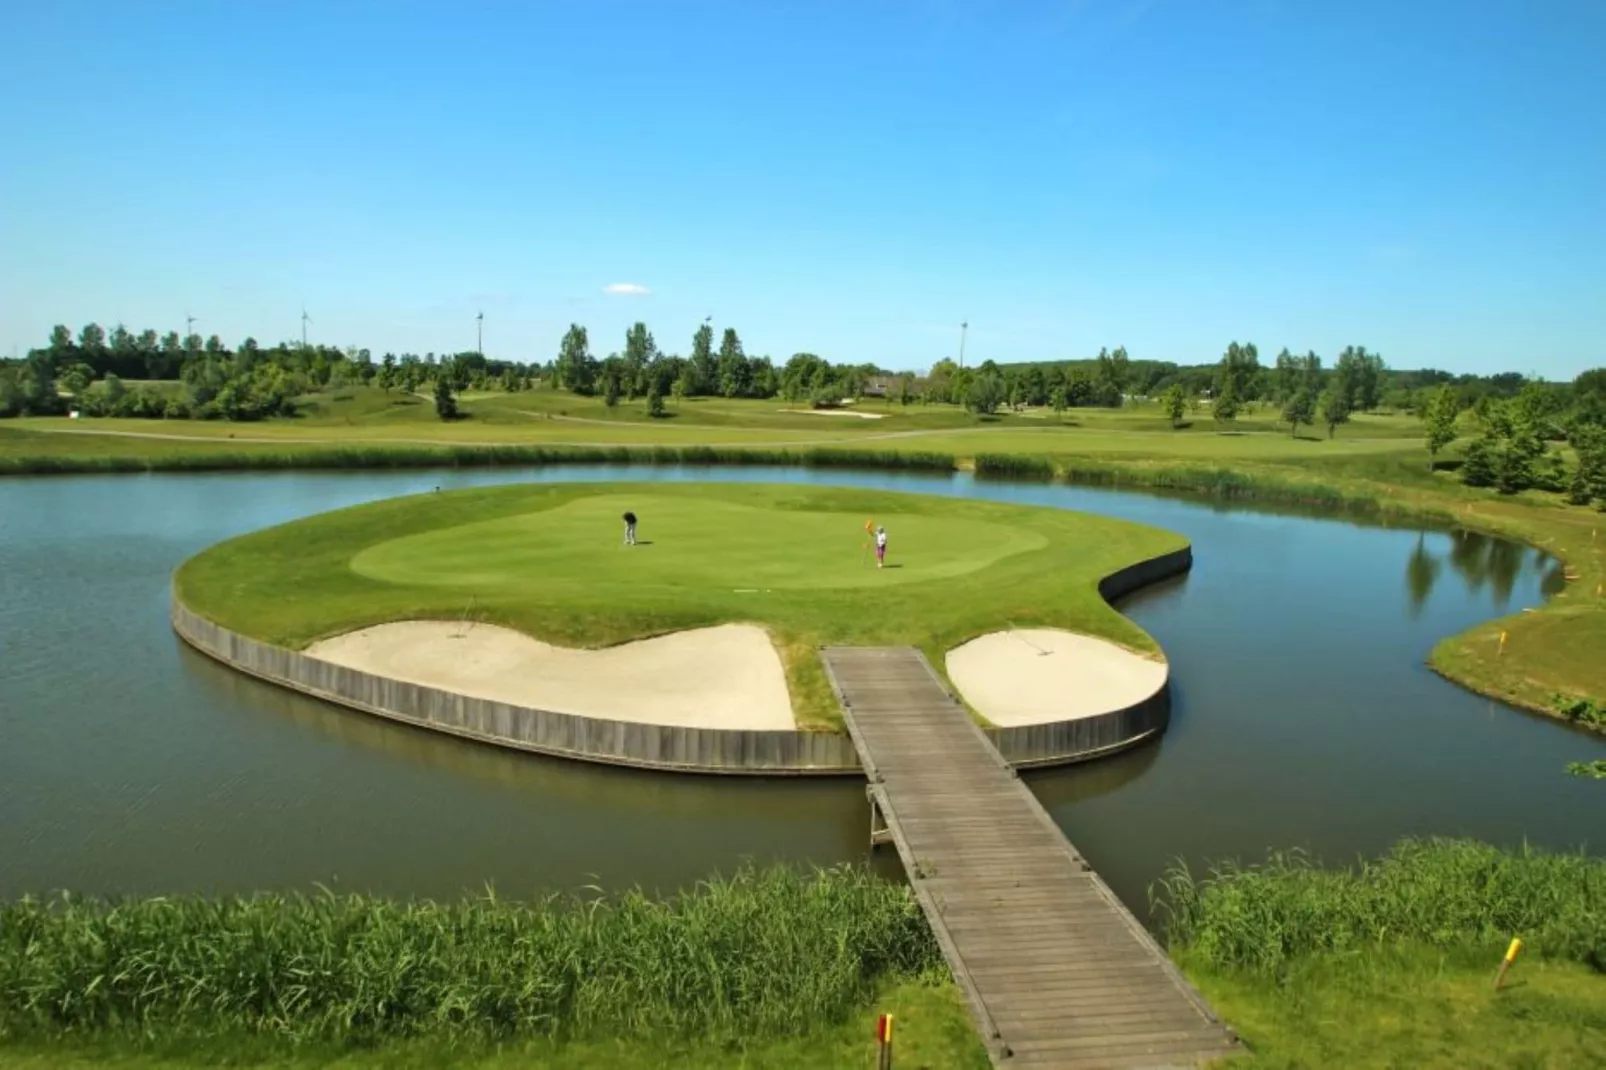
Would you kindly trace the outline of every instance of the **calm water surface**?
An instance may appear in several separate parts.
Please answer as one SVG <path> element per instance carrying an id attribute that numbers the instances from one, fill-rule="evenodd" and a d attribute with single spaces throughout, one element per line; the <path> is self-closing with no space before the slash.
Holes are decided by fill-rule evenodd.
<path id="1" fill-rule="evenodd" d="M 1355 526 L 1346 522 L 1129 493 L 941 478 L 783 470 L 570 469 L 538 472 L 301 473 L 79 477 L 0 482 L 0 897 L 64 888 L 101 894 L 307 888 L 317 883 L 397 895 L 451 896 L 493 885 L 507 895 L 596 885 L 680 887 L 751 858 L 831 863 L 865 858 L 868 821 L 862 785 L 849 780 L 763 782 L 644 774 L 502 752 L 323 705 L 240 676 L 184 648 L 166 625 L 169 574 L 186 556 L 237 533 L 359 502 L 431 489 L 526 480 L 726 480 L 852 484 L 1065 507 L 1125 517 L 1182 532 L 1195 543 L 1195 571 L 1125 601 L 1121 607 L 1161 642 L 1173 664 L 1176 715 L 1161 744 L 1088 766 L 1032 775 L 1029 781 L 1067 833 L 1141 915 L 1146 885 L 1174 858 L 1260 857 L 1269 846 L 1303 846 L 1331 859 L 1378 851 L 1403 834 L 1452 834 L 1598 850 L 1606 835 L 1606 796 L 1599 785 L 1563 775 L 1566 761 L 1606 757 L 1606 743 L 1471 695 L 1437 678 L 1422 664 L 1434 641 L 1489 617 L 1536 605 L 1560 579 L 1554 562 L 1524 547 L 1475 535 Z"/>

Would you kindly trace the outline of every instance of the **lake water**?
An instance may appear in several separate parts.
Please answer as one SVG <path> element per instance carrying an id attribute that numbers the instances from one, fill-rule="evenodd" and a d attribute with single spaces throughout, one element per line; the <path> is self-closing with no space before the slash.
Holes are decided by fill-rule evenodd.
<path id="1" fill-rule="evenodd" d="M 574 888 L 681 887 L 754 858 L 827 864 L 866 858 L 868 819 L 862 781 L 716 779 L 640 773 L 503 752 L 332 707 L 245 678 L 183 647 L 167 626 L 169 574 L 184 558 L 230 535 L 364 501 L 426 490 L 526 480 L 727 480 L 847 484 L 1074 508 L 1155 524 L 1187 535 L 1196 549 L 1193 573 L 1127 599 L 1120 607 L 1161 642 L 1173 666 L 1174 720 L 1162 742 L 1122 756 L 1027 778 L 1054 817 L 1123 898 L 1146 917 L 1145 888 L 1173 858 L 1261 857 L 1268 847 L 1302 846 L 1334 861 L 1379 851 L 1404 834 L 1447 834 L 1598 850 L 1606 834 L 1606 790 L 1562 772 L 1567 761 L 1606 757 L 1606 742 L 1472 695 L 1432 675 L 1423 661 L 1436 640 L 1493 616 L 1536 605 L 1560 578 L 1555 562 L 1519 545 L 1469 534 L 1358 526 L 1344 521 L 1141 494 L 886 473 L 616 468 L 80 477 L 0 480 L 0 897 L 57 889 L 124 894 L 332 887 L 438 898 L 494 887 L 511 896 Z"/>

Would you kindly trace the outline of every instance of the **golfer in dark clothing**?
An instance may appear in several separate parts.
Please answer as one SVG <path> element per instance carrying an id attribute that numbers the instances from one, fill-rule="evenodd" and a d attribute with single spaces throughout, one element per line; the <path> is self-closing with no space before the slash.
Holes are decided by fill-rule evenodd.
<path id="1" fill-rule="evenodd" d="M 622 518 L 625 524 L 625 545 L 636 545 L 635 531 L 636 532 L 637 519 L 636 515 L 630 511 L 626 511 Z"/>

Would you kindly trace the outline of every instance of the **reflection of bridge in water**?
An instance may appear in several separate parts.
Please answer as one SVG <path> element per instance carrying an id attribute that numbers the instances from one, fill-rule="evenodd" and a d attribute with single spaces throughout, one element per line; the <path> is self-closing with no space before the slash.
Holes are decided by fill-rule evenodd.
<path id="1" fill-rule="evenodd" d="M 823 654 L 870 785 L 872 842 L 894 842 L 916 894 L 996 1064 L 1094 1068 L 1185 1066 L 1232 1052 L 1237 1041 L 1071 844 L 915 648 L 835 648 Z"/>

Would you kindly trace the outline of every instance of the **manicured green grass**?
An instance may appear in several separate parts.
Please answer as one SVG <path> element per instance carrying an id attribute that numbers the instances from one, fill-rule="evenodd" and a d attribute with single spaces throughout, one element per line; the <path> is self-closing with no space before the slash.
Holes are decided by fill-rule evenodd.
<path id="1" fill-rule="evenodd" d="M 596 646 L 733 621 L 767 625 L 784 658 L 799 724 L 836 728 L 841 718 L 814 650 L 825 643 L 919 644 L 939 666 L 945 651 L 973 636 L 1013 625 L 1064 627 L 1104 636 L 1149 653 L 1154 641 L 1100 598 L 1096 583 L 1121 567 L 1183 547 L 1185 541 L 1169 533 L 1108 518 L 985 502 L 843 489 L 724 484 L 700 485 L 540 484 L 429 494 L 361 506 L 233 539 L 188 561 L 176 576 L 180 595 L 194 610 L 232 630 L 294 648 L 355 628 L 402 619 L 457 619 L 467 614 L 563 645 Z M 871 519 L 889 530 L 888 569 L 876 569 L 865 526 Z M 639 514 L 641 545 L 624 547 L 620 517 L 627 508 Z"/>

